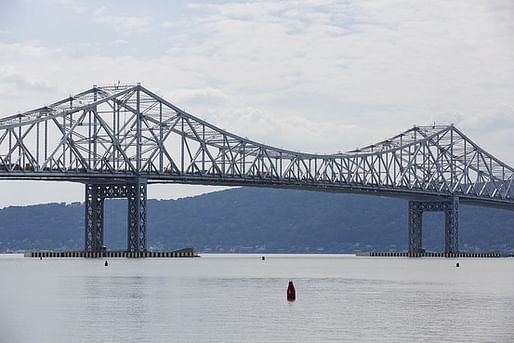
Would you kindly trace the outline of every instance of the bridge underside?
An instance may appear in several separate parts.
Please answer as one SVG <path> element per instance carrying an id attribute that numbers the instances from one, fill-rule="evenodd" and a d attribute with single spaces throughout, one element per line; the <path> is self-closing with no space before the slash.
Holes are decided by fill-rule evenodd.
<path id="1" fill-rule="evenodd" d="M 101 252 L 104 248 L 104 200 L 107 198 L 126 198 L 128 201 L 128 236 L 127 251 L 132 252 L 143 252 L 147 251 L 146 224 L 147 183 L 145 179 L 137 178 L 133 183 L 111 184 L 86 184 L 85 189 L 85 252 Z"/>
<path id="2" fill-rule="evenodd" d="M 85 251 L 93 253 L 104 251 L 104 200 L 108 198 L 126 198 L 128 203 L 127 252 L 147 252 L 146 219 L 147 201 L 147 178 L 137 178 L 133 180 L 116 183 L 111 183 L 107 180 L 98 179 L 96 183 L 85 184 Z M 459 252 L 458 243 L 458 217 L 459 197 L 452 197 L 441 200 L 409 200 L 409 217 L 408 226 L 409 250 L 410 256 L 416 256 L 424 253 L 422 242 L 422 219 L 424 211 L 443 211 L 445 215 L 445 253 L 454 254 Z"/>
<path id="3" fill-rule="evenodd" d="M 445 253 L 458 253 L 458 213 L 459 201 L 458 197 L 453 197 L 446 201 L 409 201 L 409 253 L 415 256 L 416 255 L 424 252 L 422 245 L 422 217 L 424 211 L 444 211 L 445 215 Z"/>

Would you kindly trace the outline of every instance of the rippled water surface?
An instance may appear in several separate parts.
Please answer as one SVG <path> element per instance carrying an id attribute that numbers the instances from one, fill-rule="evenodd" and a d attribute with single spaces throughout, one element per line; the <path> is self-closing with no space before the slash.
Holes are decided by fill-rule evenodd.
<path id="1" fill-rule="evenodd" d="M 383 341 L 514 342 L 514 259 L 367 258 L 344 255 L 267 255 L 263 262 L 260 255 L 204 255 L 200 258 L 168 259 L 110 259 L 108 268 L 101 259 L 40 259 L 25 258 L 20 255 L 0 255 L 0 342 L 330 342 Z M 290 279 L 294 281 L 298 299 L 294 302 L 286 301 L 286 289 Z"/>

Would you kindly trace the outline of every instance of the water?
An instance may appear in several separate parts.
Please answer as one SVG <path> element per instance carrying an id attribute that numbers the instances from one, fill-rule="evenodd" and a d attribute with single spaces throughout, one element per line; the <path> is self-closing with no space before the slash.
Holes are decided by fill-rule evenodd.
<path id="1" fill-rule="evenodd" d="M 392 342 L 404 341 L 493 342 L 514 342 L 514 259 L 367 258 L 344 255 L 267 255 L 263 262 L 259 255 L 205 255 L 200 258 L 172 259 L 110 259 L 108 268 L 102 259 L 35 259 L 14 255 L 0 255 L 0 342 L 343 342 L 371 341 Z M 286 290 L 290 278 L 296 286 L 297 300 L 293 302 L 286 301 Z M 454 266 L 459 260 L 460 268 Z"/>

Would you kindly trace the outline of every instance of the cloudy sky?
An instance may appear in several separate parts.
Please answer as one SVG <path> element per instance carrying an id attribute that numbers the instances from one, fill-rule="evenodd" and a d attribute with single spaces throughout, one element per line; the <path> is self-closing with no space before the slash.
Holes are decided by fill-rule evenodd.
<path id="1" fill-rule="evenodd" d="M 249 2 L 227 1 L 198 2 L 174 1 L 148 1 L 0 0 L 0 116 L 21 112 L 52 102 L 96 85 L 139 82 L 185 110 L 234 133 L 271 145 L 300 151 L 328 153 L 353 149 L 394 135 L 417 124 L 454 124 L 481 146 L 505 162 L 514 166 L 514 3 L 510 0 L 425 1 L 377 0 L 345 1 L 267 1 Z M 83 186 L 74 184 L 2 181 L 0 185 L 0 206 L 57 201 L 83 201 Z M 216 189 L 190 186 L 151 186 L 148 191 L 151 198 L 174 198 Z"/>

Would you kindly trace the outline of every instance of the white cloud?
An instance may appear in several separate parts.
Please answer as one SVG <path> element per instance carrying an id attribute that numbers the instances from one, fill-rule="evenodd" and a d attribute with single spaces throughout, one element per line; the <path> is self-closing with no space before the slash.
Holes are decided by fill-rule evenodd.
<path id="1" fill-rule="evenodd" d="M 209 104 L 222 102 L 230 98 L 219 89 L 213 88 L 205 88 L 201 89 L 197 88 L 192 89 L 175 89 L 168 92 L 170 94 L 169 98 L 181 103 L 194 102 L 200 102 Z"/>
<path id="2" fill-rule="evenodd" d="M 512 104 L 514 50 L 509 40 L 513 25 L 497 8 L 477 1 L 459 5 L 432 1 L 430 6 L 411 4 L 407 6 L 403 1 L 313 2 L 279 2 L 233 3 L 214 5 L 192 4 L 201 15 L 169 23 L 176 24 L 170 34 L 167 55 L 143 58 L 127 57 L 81 57 L 68 61 L 69 68 L 74 69 L 74 64 L 92 65 L 85 74 L 86 78 L 106 79 L 110 81 L 125 78 L 146 83 L 168 76 L 167 82 L 154 82 L 166 94 L 175 87 L 164 89 L 163 85 L 175 85 L 192 90 L 216 89 L 226 97 L 237 99 L 231 106 L 254 108 L 280 116 L 295 112 L 296 116 L 311 117 L 315 115 L 318 121 L 340 120 L 344 125 L 382 127 L 400 130 L 413 124 L 444 120 L 445 113 L 453 113 L 455 124 L 477 125 L 471 129 L 478 129 L 479 121 L 469 119 L 488 113 L 493 116 Z M 108 17 L 106 8 L 100 8 L 96 13 L 98 21 L 120 26 L 144 27 L 150 20 L 146 17 L 130 16 Z M 36 44 L 23 45 L 29 55 L 42 54 L 44 49 Z M 113 63 L 118 75 L 104 71 Z M 64 58 L 65 52 L 54 52 L 58 59 Z M 370 118 L 366 124 L 360 123 L 360 118 Z M 52 61 L 47 60 L 51 70 Z"/>
<path id="3" fill-rule="evenodd" d="M 160 26 L 164 28 L 168 28 L 177 27 L 179 24 L 176 22 L 169 21 L 165 21 L 161 23 Z"/>
<path id="4" fill-rule="evenodd" d="M 249 104 L 283 112 L 281 103 L 301 107 L 306 98 L 318 96 L 320 104 L 330 100 L 334 108 L 323 113 L 310 113 L 322 121 L 339 117 L 342 122 L 357 127 L 398 131 L 414 124 L 451 121 L 488 139 L 492 134 L 481 132 L 481 117 L 504 112 L 503 108 L 512 106 L 512 91 L 514 87 L 514 48 L 510 41 L 514 30 L 513 20 L 493 5 L 479 1 L 463 3 L 431 2 L 430 6 L 394 1 L 364 1 L 344 4 L 329 3 L 319 6 L 314 3 L 307 5 L 295 2 L 204 5 L 197 4 L 195 8 L 206 8 L 211 11 L 210 15 L 199 18 L 191 24 L 200 33 L 210 33 L 196 46 L 169 50 L 171 54 L 180 56 L 221 83 L 225 93 L 236 92 Z M 354 105 L 339 110 L 335 98 Z M 309 106 L 297 115 L 308 116 L 308 111 L 315 111 L 315 106 Z M 445 118 L 445 113 L 455 113 L 451 118 Z M 507 150 L 501 149 L 507 159 Z"/>
<path id="5" fill-rule="evenodd" d="M 56 87 L 37 76 L 31 75 L 22 70 L 18 70 L 14 65 L 4 65 L 0 64 L 0 97 L 4 103 L 3 109 L 9 112 L 1 114 L 2 116 L 27 110 L 21 107 L 20 101 L 22 101 L 24 93 L 33 93 L 46 94 L 47 96 L 57 89 Z M 5 106 L 10 102 L 17 105 L 17 108 Z"/>
<path id="6" fill-rule="evenodd" d="M 106 25 L 118 31 L 126 30 L 133 31 L 139 31 L 144 30 L 148 28 L 148 24 L 151 22 L 151 18 L 146 16 L 134 16 L 112 15 L 110 11 L 104 6 L 103 6 L 93 11 L 93 20 L 98 23 Z"/>
<path id="7" fill-rule="evenodd" d="M 88 7 L 84 6 L 82 2 L 75 0 L 57 0 L 56 2 L 60 5 L 70 9 L 79 14 L 85 13 L 89 10 Z"/>
<path id="8" fill-rule="evenodd" d="M 129 44 L 130 43 L 126 40 L 118 39 L 119 40 L 115 40 L 110 44 L 117 46 L 125 46 Z"/>
<path id="9" fill-rule="evenodd" d="M 95 18 L 94 19 L 96 22 L 109 25 L 110 26 L 117 30 L 127 30 L 125 29 L 134 30 L 140 30 L 145 28 L 150 21 L 149 17 L 124 16 L 123 16 L 102 15 Z"/>

